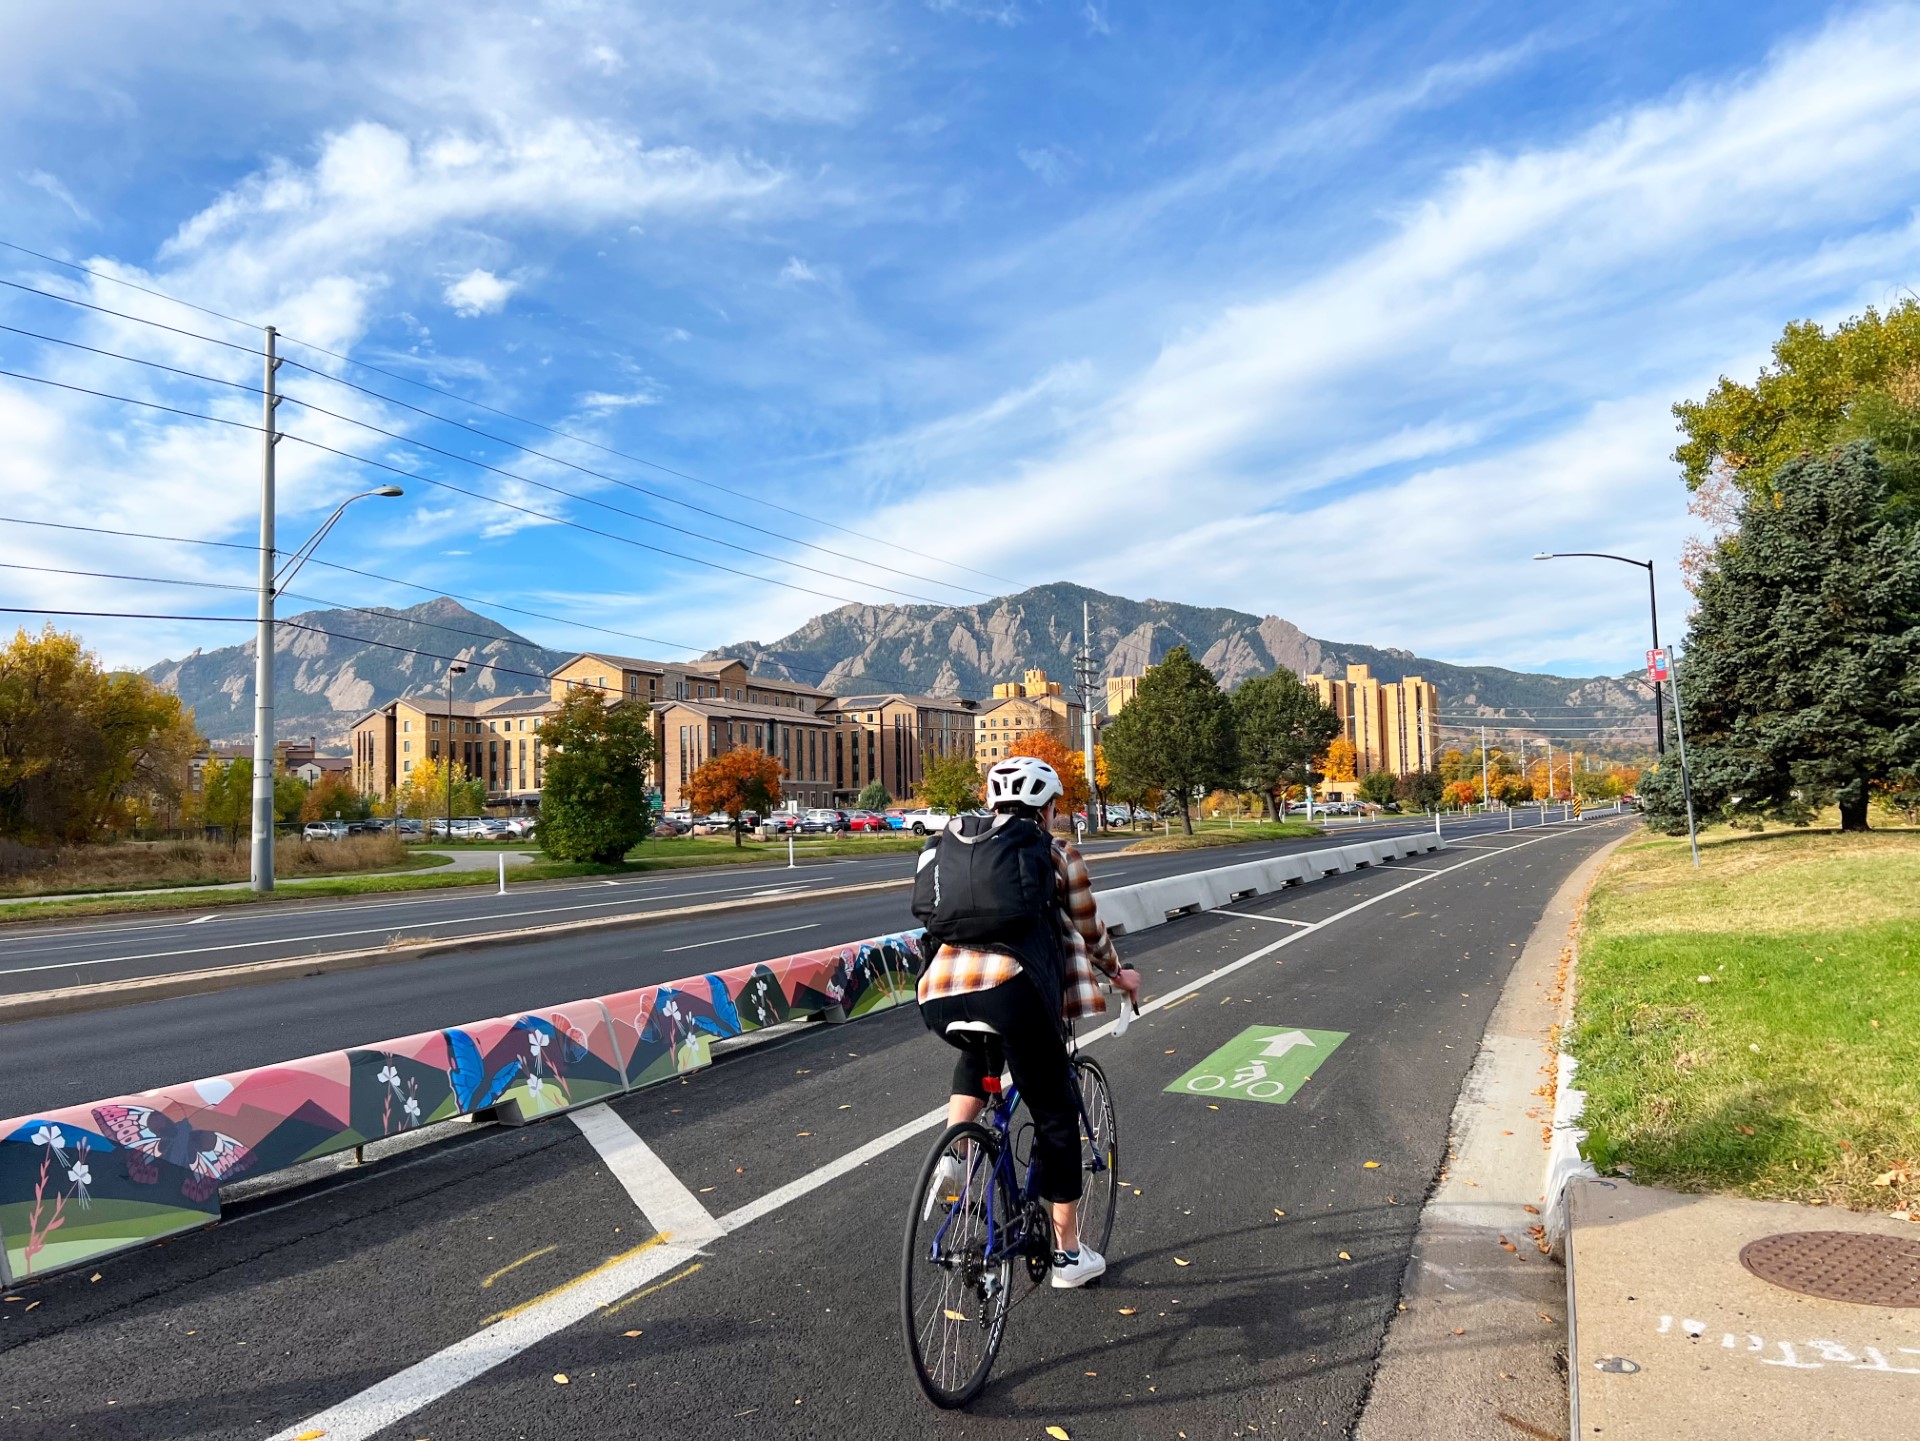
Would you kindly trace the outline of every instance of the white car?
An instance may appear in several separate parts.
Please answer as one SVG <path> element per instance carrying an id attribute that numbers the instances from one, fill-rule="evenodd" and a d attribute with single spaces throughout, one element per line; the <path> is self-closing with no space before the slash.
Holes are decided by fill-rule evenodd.
<path id="1" fill-rule="evenodd" d="M 307 841 L 343 839 L 350 833 L 346 823 L 341 821 L 313 821 L 305 824 L 302 833 L 302 840 Z"/>
<path id="2" fill-rule="evenodd" d="M 902 828 L 908 830 L 917 835 L 925 835 L 945 829 L 953 819 L 953 815 L 943 810 L 924 809 L 906 812 L 902 818 Z"/>

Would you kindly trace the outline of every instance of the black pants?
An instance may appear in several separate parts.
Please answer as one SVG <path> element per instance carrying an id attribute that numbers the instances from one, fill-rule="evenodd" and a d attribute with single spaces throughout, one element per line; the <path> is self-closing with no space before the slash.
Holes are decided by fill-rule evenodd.
<path id="1" fill-rule="evenodd" d="M 999 1034 L 1008 1068 L 1033 1120 L 1037 1188 L 1041 1197 L 1052 1202 L 1078 1201 L 1082 1193 L 1083 1177 L 1080 1143 L 1080 1114 L 1070 1062 L 1059 1023 L 1049 1016 L 1038 988 L 1024 974 L 988 990 L 932 999 L 921 1006 L 923 1020 L 932 1031 L 946 1039 L 945 1028 L 954 1021 L 981 1021 L 992 1025 Z M 981 1051 L 962 1048 L 954 1070 L 953 1094 L 985 1099 L 987 1066 Z"/>

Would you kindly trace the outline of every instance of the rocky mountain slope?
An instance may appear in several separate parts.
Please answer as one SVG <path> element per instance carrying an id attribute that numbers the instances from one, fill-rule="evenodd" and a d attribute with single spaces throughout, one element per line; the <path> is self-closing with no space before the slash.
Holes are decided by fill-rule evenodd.
<path id="1" fill-rule="evenodd" d="M 760 673 L 797 679 L 844 694 L 890 690 L 980 697 L 1033 666 L 1070 682 L 1072 654 L 1079 648 L 1083 600 L 1092 607 L 1095 662 L 1101 676 L 1136 675 L 1176 645 L 1185 645 L 1229 686 L 1280 667 L 1343 674 L 1345 665 L 1362 662 L 1384 681 L 1416 674 L 1436 683 L 1449 719 L 1498 714 L 1556 723 L 1572 706 L 1622 723 L 1621 744 L 1651 742 L 1650 697 L 1645 685 L 1630 677 L 1571 678 L 1449 664 L 1399 650 L 1315 639 L 1282 618 L 1154 600 L 1136 601 L 1060 582 L 965 607 L 849 606 L 818 616 L 778 642 L 728 645 L 709 654 L 738 656 Z M 470 663 L 455 693 L 468 698 L 543 690 L 542 678 L 572 653 L 541 646 L 451 600 L 440 599 L 404 610 L 316 611 L 293 618 L 311 630 L 283 628 L 276 653 L 276 700 L 280 737 L 315 736 L 325 748 L 342 749 L 351 723 L 367 710 L 397 696 L 440 691 L 448 655 Z M 203 733 L 219 742 L 250 735 L 254 648 L 250 642 L 155 665 L 145 673 L 192 705 Z"/>
<path id="2" fill-rule="evenodd" d="M 309 612 L 290 618 L 313 629 L 282 627 L 276 638 L 275 669 L 276 732 L 280 738 L 313 736 L 326 749 L 342 750 L 352 723 L 369 709 L 399 696 L 441 691 L 448 656 L 467 661 L 470 669 L 456 680 L 455 696 L 469 699 L 547 689 L 544 677 L 572 654 L 542 647 L 451 600 L 439 598 L 408 609 L 328 610 Z M 149 679 L 177 693 L 194 711 L 201 730 L 210 740 L 231 742 L 251 734 L 255 644 L 249 642 L 159 663 L 144 672 Z M 482 668 L 481 661 L 504 669 Z"/>
<path id="3" fill-rule="evenodd" d="M 846 606 L 819 616 L 778 642 L 729 645 L 709 654 L 738 656 L 758 672 L 800 679 L 844 694 L 893 690 L 944 695 L 988 696 L 994 683 L 1019 678 L 1027 667 L 1045 668 L 1054 679 L 1070 681 L 1072 654 L 1081 646 L 1082 602 L 1091 606 L 1094 660 L 1101 677 L 1138 674 L 1176 645 L 1184 645 L 1228 686 L 1278 668 L 1343 675 L 1347 664 L 1367 664 L 1384 681 L 1417 674 L 1438 686 L 1444 710 L 1453 715 L 1512 714 L 1551 716 L 1573 706 L 1623 720 L 1635 739 L 1651 739 L 1650 691 L 1633 677 L 1566 678 L 1487 667 L 1463 667 L 1394 649 L 1314 639 L 1283 618 L 1155 600 L 1138 601 L 1058 582 L 970 606 Z"/>

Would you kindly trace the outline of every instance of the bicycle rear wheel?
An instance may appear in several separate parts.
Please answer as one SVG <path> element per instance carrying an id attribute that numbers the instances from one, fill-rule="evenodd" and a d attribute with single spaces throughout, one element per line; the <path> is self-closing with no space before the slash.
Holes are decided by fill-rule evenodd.
<path id="1" fill-rule="evenodd" d="M 931 1401 L 944 1408 L 962 1407 L 983 1389 L 1003 1337 L 1012 1281 L 1012 1254 L 1007 1245 L 1011 1218 L 995 1178 L 1000 1138 L 986 1127 L 972 1122 L 949 1127 L 928 1155 L 911 1196 L 901 1262 L 901 1316 L 908 1357 L 918 1384 Z M 1000 1253 L 996 1259 L 988 1256 L 989 1238 Z"/>
<path id="2" fill-rule="evenodd" d="M 1080 1210 L 1080 1239 L 1105 1256 L 1112 1231 L 1119 1192 L 1117 1128 L 1109 1081 L 1096 1061 L 1084 1056 L 1075 1056 L 1074 1067 L 1085 1115 L 1083 1120 L 1082 1163 L 1085 1174 Z"/>

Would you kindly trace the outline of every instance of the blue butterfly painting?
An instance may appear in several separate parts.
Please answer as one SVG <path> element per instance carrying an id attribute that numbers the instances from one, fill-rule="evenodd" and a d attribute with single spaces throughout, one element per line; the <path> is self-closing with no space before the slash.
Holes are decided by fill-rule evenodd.
<path id="1" fill-rule="evenodd" d="M 518 1076 L 522 1065 L 520 1057 L 510 1061 L 488 1078 L 480 1051 L 469 1035 L 462 1031 L 450 1030 L 444 1033 L 448 1041 L 452 1063 L 449 1078 L 460 1112 L 469 1113 L 496 1104 Z"/>

